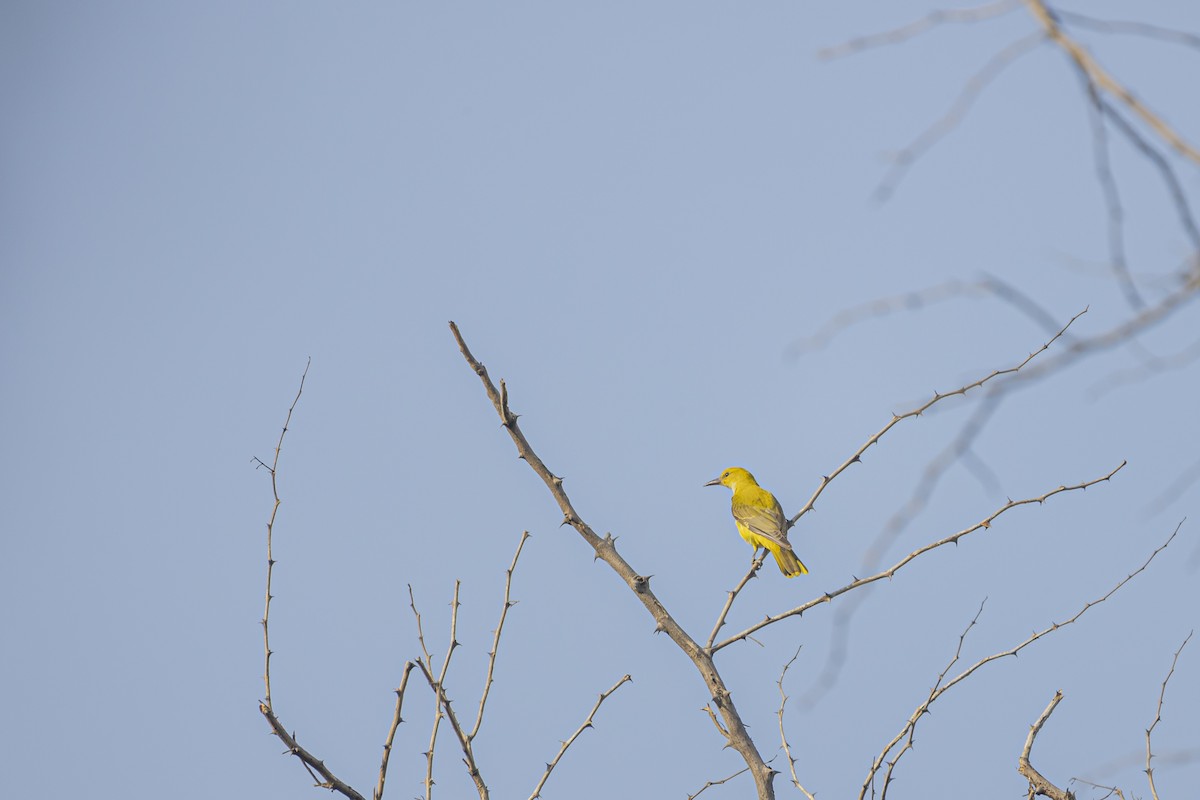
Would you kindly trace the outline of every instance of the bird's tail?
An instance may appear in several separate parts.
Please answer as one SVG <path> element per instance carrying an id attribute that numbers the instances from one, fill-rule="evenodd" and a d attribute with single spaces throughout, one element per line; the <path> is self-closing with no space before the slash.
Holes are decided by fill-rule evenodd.
<path id="1" fill-rule="evenodd" d="M 796 556 L 793 550 L 789 548 L 785 549 L 781 548 L 773 552 L 776 561 L 782 573 L 789 578 L 804 574 L 808 574 L 808 569 Z"/>

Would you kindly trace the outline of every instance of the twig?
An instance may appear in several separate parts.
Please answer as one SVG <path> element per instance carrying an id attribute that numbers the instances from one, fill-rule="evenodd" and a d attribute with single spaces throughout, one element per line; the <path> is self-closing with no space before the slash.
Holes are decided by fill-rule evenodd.
<path id="1" fill-rule="evenodd" d="M 373 795 L 373 800 L 382 800 L 389 760 L 398 726 L 403 722 L 402 711 L 406 688 L 411 671 L 416 665 L 411 661 L 405 663 L 401 681 L 395 692 L 396 696 L 396 703 L 393 718 L 384 745 L 377 785 Z"/>
<path id="2" fill-rule="evenodd" d="M 960 539 L 977 531 L 991 527 L 992 522 L 1011 509 L 1030 504 L 1041 504 L 1051 497 L 1061 493 L 1083 490 L 1100 483 L 1108 481 L 1127 464 L 1123 461 L 1119 466 L 1103 476 L 1070 486 L 1062 486 L 1038 496 L 1015 501 L 1010 500 L 979 522 L 960 530 L 955 533 L 925 545 L 904 557 L 887 569 L 865 578 L 856 579 L 839 588 L 794 608 L 765 618 L 710 648 L 714 653 L 768 626 L 787 618 L 799 615 L 821 604 L 829 603 L 837 597 L 858 588 L 892 576 L 915 559 L 933 550 L 948 544 L 956 544 Z"/>
<path id="3" fill-rule="evenodd" d="M 1167 685 L 1173 674 L 1180 654 L 1192 637 L 1194 632 L 1190 632 L 1174 655 L 1170 669 L 1162 684 L 1156 710 L 1155 718 L 1145 733 L 1146 745 L 1145 770 L 1152 795 L 1155 800 L 1160 800 L 1154 780 L 1154 772 L 1151 762 L 1154 757 L 1152 752 L 1151 741 L 1152 732 L 1161 720 L 1161 713 Z"/>
<path id="4" fill-rule="evenodd" d="M 817 500 L 829 484 L 854 463 L 859 463 L 867 450 L 874 445 L 897 424 L 906 419 L 918 417 L 939 402 L 948 398 L 965 394 L 971 390 L 985 385 L 997 378 L 1017 373 L 1062 337 L 1075 321 L 1089 310 L 1085 308 L 1074 316 L 1051 338 L 1014 366 L 994 371 L 982 378 L 945 393 L 937 392 L 924 404 L 898 415 L 894 414 L 891 420 L 869 438 L 847 459 L 827 476 L 822 476 L 820 483 L 808 501 L 788 522 L 788 527 L 794 526 L 800 518 L 814 508 Z"/>
<path id="5" fill-rule="evenodd" d="M 1072 778 L 1068 785 L 1079 783 L 1086 785 L 1093 788 L 1106 790 L 1108 794 L 1095 800 L 1105 800 L 1109 797 L 1115 795 L 1122 800 L 1125 800 L 1125 796 L 1122 790 L 1117 787 L 1098 784 L 1081 778 Z"/>
<path id="6" fill-rule="evenodd" d="M 566 741 L 562 742 L 560 749 L 551 761 L 546 765 L 546 769 L 530 797 L 529 800 L 536 800 L 544 787 L 554 769 L 567 750 L 586 729 L 594 727 L 594 717 L 603 702 L 625 683 L 632 680 L 631 676 L 627 674 L 621 678 L 609 689 L 599 695 L 598 699 L 585 720 L 573 734 Z"/>
<path id="7" fill-rule="evenodd" d="M 1034 740 L 1049 717 L 1062 699 L 1063 695 L 1060 689 L 1056 694 L 1031 728 L 1018 763 L 1018 771 L 1029 780 L 1030 786 L 1029 794 L 1030 800 L 1036 795 L 1044 795 L 1054 800 L 1074 800 L 1073 794 L 1067 791 L 1059 789 L 1050 782 L 1035 769 L 1029 761 Z"/>
<path id="8" fill-rule="evenodd" d="M 778 711 L 779 729 L 782 747 L 788 761 L 791 778 L 794 786 L 798 789 L 810 800 L 815 800 L 815 796 L 802 785 L 798 778 L 795 767 L 795 759 L 792 755 L 789 743 L 786 738 L 784 722 L 784 713 L 788 698 L 783 686 L 784 679 L 788 670 L 797 659 L 801 648 L 798 647 L 791 659 L 784 665 L 777 683 L 781 698 L 781 702 Z"/>
<path id="9" fill-rule="evenodd" d="M 515 603 L 511 598 L 511 588 L 513 575 L 525 542 L 530 536 L 529 531 L 523 531 L 515 553 L 506 574 L 503 605 L 499 621 L 495 630 L 492 648 L 489 654 L 488 664 L 484 687 L 481 694 L 477 715 L 473 726 L 466 738 L 473 741 L 481 728 L 485 707 L 493 681 L 494 670 L 502 631 L 508 611 Z"/>
<path id="10" fill-rule="evenodd" d="M 301 377 L 299 387 L 285 418 L 285 422 L 276 445 L 272 464 L 268 466 L 260 459 L 253 459 L 261 466 L 266 468 L 270 475 L 274 502 L 267 526 L 267 564 L 264 614 L 261 621 L 265 654 L 264 671 L 265 697 L 262 702 L 269 710 L 272 706 L 272 698 L 270 678 L 270 665 L 272 653 L 269 643 L 269 614 L 273 597 L 271 592 L 272 586 L 273 568 L 276 562 L 273 558 L 273 530 L 276 517 L 282 501 L 278 492 L 277 472 L 283 441 L 288 431 L 291 418 L 302 393 L 308 370 L 311 365 L 310 356 Z"/>
<path id="11" fill-rule="evenodd" d="M 1107 225 L 1111 268 L 1115 271 L 1120 285 L 1130 306 L 1135 309 L 1143 308 L 1145 304 L 1132 278 L 1127 261 L 1124 236 L 1124 213 L 1119 190 L 1111 167 L 1107 129 L 1104 122 L 1106 107 L 1098 87 L 1093 83 L 1089 74 L 1079 66 L 1078 71 L 1084 83 L 1089 100 L 1089 121 L 1092 129 L 1094 168 L 1108 212 L 1108 221 Z"/>
<path id="12" fill-rule="evenodd" d="M 693 800 L 710 787 L 724 784 L 736 777 L 748 771 L 750 767 L 746 767 L 723 779 L 712 781 L 707 781 L 695 794 L 689 794 L 687 800 Z"/>

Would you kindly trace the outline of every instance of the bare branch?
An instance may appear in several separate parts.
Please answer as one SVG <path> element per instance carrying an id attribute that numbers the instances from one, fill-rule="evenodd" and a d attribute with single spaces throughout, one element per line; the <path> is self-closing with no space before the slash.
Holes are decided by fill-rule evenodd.
<path id="1" fill-rule="evenodd" d="M 513 575 L 525 542 L 530 536 L 529 531 L 523 531 L 515 553 L 506 574 L 503 604 L 499 621 L 495 630 L 492 648 L 489 654 L 488 664 L 484 687 L 481 694 L 477 715 L 473 726 L 467 738 L 473 741 L 477 736 L 482 724 L 485 707 L 493 681 L 494 671 L 501 635 L 508 611 L 515 602 L 511 600 L 511 588 Z"/>
<path id="2" fill-rule="evenodd" d="M 877 47 L 898 44 L 945 23 L 973 23 L 1000 16 L 1016 9 L 1019 5 L 1018 0 L 999 0 L 978 7 L 962 9 L 942 9 L 936 10 L 921 18 L 905 25 L 883 32 L 855 38 L 842 44 L 821 49 L 817 54 L 819 59 L 830 60 L 853 54 Z"/>
<path id="3" fill-rule="evenodd" d="M 1105 475 L 1071 486 L 1061 486 L 1042 495 L 1015 501 L 1009 500 L 983 520 L 948 536 L 930 543 L 912 552 L 887 569 L 868 577 L 854 580 L 848 584 L 794 608 L 765 618 L 711 648 L 714 653 L 768 626 L 787 618 L 800 615 L 814 607 L 830 602 L 837 597 L 858 588 L 892 576 L 915 559 L 933 550 L 948 544 L 957 543 L 960 539 L 977 531 L 991 527 L 992 522 L 1011 509 L 1030 504 L 1041 504 L 1054 495 L 1066 492 L 1079 491 L 1109 480 L 1126 465 L 1122 463 Z"/>
<path id="4" fill-rule="evenodd" d="M 399 726 L 403 722 L 402 715 L 402 709 L 407 685 L 411 671 L 416 666 L 414 662 L 410 661 L 405 663 L 401 681 L 395 692 L 397 698 L 392 722 L 385 740 L 377 785 L 373 795 L 373 800 L 382 800 L 388 766 L 395 736 Z"/>
<path id="5" fill-rule="evenodd" d="M 1089 310 L 1085 308 L 1074 316 L 1051 338 L 1014 366 L 994 371 L 982 378 L 945 393 L 937 392 L 924 404 L 898 415 L 894 414 L 891 420 L 869 438 L 845 461 L 827 476 L 823 476 L 818 487 L 805 505 L 788 522 L 789 529 L 805 514 L 814 509 L 816 501 L 828 485 L 850 466 L 861 461 L 862 455 L 896 425 L 905 419 L 918 417 L 939 402 L 950 397 L 964 395 L 971 390 L 985 385 L 997 378 L 1017 373 L 1062 337 L 1075 321 Z"/>
<path id="6" fill-rule="evenodd" d="M 1155 718 L 1145 733 L 1146 745 L 1145 770 L 1152 795 L 1155 800 L 1160 800 L 1154 780 L 1154 770 L 1151 763 L 1154 757 L 1152 752 L 1151 739 L 1152 732 L 1161 720 L 1161 713 L 1167 685 L 1174 672 L 1180 654 L 1192 637 L 1194 631 L 1188 634 L 1174 655 L 1170 669 L 1162 684 L 1156 710 Z"/>
<path id="7" fill-rule="evenodd" d="M 546 765 L 546 769 L 530 797 L 529 800 L 536 800 L 544 787 L 554 769 L 567 750 L 586 729 L 594 727 L 594 717 L 603 702 L 625 683 L 632 680 L 631 676 L 626 674 L 609 689 L 599 695 L 598 699 L 585 720 L 575 732 L 566 741 L 562 742 L 560 749 L 553 759 Z"/>
<path id="8" fill-rule="evenodd" d="M 1061 690 L 1056 692 L 1054 697 L 1031 728 L 1021 755 L 1019 759 L 1018 771 L 1029 780 L 1030 785 L 1029 794 L 1030 800 L 1036 795 L 1043 795 L 1055 800 L 1074 800 L 1073 793 L 1057 788 L 1039 773 L 1030 762 L 1031 751 L 1035 738 L 1063 697 Z"/>

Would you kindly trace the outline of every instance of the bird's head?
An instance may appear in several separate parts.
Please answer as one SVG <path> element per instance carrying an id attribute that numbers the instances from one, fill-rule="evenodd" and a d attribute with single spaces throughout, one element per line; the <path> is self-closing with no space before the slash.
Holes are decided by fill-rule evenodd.
<path id="1" fill-rule="evenodd" d="M 735 490 L 738 485 L 757 485 L 753 475 L 743 468 L 737 467 L 732 467 L 723 471 L 721 475 L 705 484 L 707 486 L 712 486 L 721 485 Z"/>

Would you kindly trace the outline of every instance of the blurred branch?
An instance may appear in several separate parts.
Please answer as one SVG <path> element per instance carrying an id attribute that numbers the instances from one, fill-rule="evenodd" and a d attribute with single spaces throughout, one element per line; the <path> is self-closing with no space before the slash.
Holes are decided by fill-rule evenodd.
<path id="1" fill-rule="evenodd" d="M 889 199 L 910 167 L 914 164 L 939 141 L 959 125 L 982 92 L 1010 65 L 1032 51 L 1045 41 L 1045 35 L 1039 31 L 1019 38 L 992 56 L 979 71 L 969 79 L 947 111 L 906 146 L 891 156 L 892 165 L 874 192 L 874 199 L 881 204 Z"/>
<path id="2" fill-rule="evenodd" d="M 1189 160 L 1200 165 L 1200 153 L 1159 116 L 1134 96 L 1130 90 L 1106 72 L 1082 46 L 1063 31 L 1054 13 L 1049 10 L 1043 0 L 1025 0 L 1033 17 L 1037 20 L 1051 40 L 1066 52 L 1091 81 L 1104 91 L 1112 95 L 1139 117 L 1174 149 Z"/>
<path id="3" fill-rule="evenodd" d="M 1051 497 L 1061 493 L 1079 491 L 1109 480 L 1126 465 L 1124 461 L 1106 475 L 1071 486 L 1062 486 L 1038 496 L 1015 501 L 1009 500 L 983 520 L 946 537 L 927 544 L 910 553 L 888 569 L 865 578 L 857 579 L 839 588 L 787 611 L 769 616 L 745 629 L 739 633 L 715 645 L 712 649 L 714 653 L 768 626 L 790 617 L 800 615 L 816 606 L 830 602 L 841 595 L 885 578 L 890 578 L 909 563 L 927 553 L 948 544 L 957 544 L 959 540 L 979 530 L 990 528 L 993 521 L 1013 508 L 1033 504 L 1041 504 Z"/>
<path id="4" fill-rule="evenodd" d="M 936 10 L 921 18 L 910 23 L 882 32 L 854 38 L 844 43 L 818 50 L 817 57 L 826 61 L 854 54 L 877 47 L 899 44 L 940 25 L 948 23 L 973 23 L 996 17 L 1013 11 L 1020 5 L 1019 0 L 1000 0 L 973 8 Z"/>
<path id="5" fill-rule="evenodd" d="M 974 281 L 949 280 L 926 288 L 878 298 L 840 311 L 820 327 L 816 333 L 795 341 L 786 348 L 785 358 L 795 359 L 808 352 L 823 349 L 840 333 L 858 323 L 874 318 L 879 318 L 901 311 L 916 311 L 941 302 L 972 296 L 993 297 L 1008 304 L 1031 320 L 1049 334 L 1053 334 L 1061 328 L 1056 318 L 1025 294 L 1006 282 L 991 274 L 983 273 L 982 277 Z"/>
<path id="6" fill-rule="evenodd" d="M 569 748 L 586 729 L 594 727 L 594 717 L 603 702 L 614 693 L 625 683 L 632 680 L 630 675 L 626 674 L 615 683 L 610 689 L 601 693 L 586 719 L 566 741 L 562 742 L 559 751 L 550 762 L 546 765 L 546 769 L 530 797 L 529 800 L 535 800 L 541 796 L 541 792 L 557 764 Z"/>
<path id="7" fill-rule="evenodd" d="M 1108 136 L 1105 121 L 1106 106 L 1098 89 L 1087 73 L 1078 69 L 1084 81 L 1089 101 L 1089 122 L 1092 130 L 1094 167 L 1108 213 L 1108 235 L 1110 266 L 1117 276 L 1118 282 L 1130 306 L 1135 309 L 1145 307 L 1145 302 L 1138 291 L 1130 273 L 1125 250 L 1124 227 L 1124 213 L 1119 190 L 1111 168 Z"/>
<path id="8" fill-rule="evenodd" d="M 1145 771 L 1151 792 L 1154 800 L 1160 800 L 1154 780 L 1154 770 L 1151 763 L 1154 756 L 1152 752 L 1151 739 L 1152 732 L 1161 720 L 1161 713 L 1167 685 L 1175 670 L 1180 654 L 1192 637 L 1194 631 L 1188 634 L 1174 655 L 1170 669 L 1162 684 L 1156 710 L 1155 718 L 1145 733 L 1146 742 Z"/>
<path id="9" fill-rule="evenodd" d="M 1054 13 L 1060 19 L 1082 28 L 1087 28 L 1101 33 L 1135 35 L 1181 45 L 1200 50 L 1200 36 L 1180 30 L 1134 21 L 1104 20 L 1074 12 L 1056 9 Z"/>
<path id="10" fill-rule="evenodd" d="M 650 577 L 638 573 L 617 551 L 615 541 L 611 534 L 600 537 L 577 513 L 563 487 L 563 479 L 553 473 L 533 450 L 518 424 L 518 416 L 509 408 L 507 387 L 502 380 L 498 390 L 483 364 L 473 356 L 456 324 L 451 320 L 449 326 L 464 359 L 480 379 L 487 395 L 517 450 L 518 454 L 541 479 L 564 515 L 563 524 L 570 525 L 593 550 L 596 558 L 602 560 L 624 581 L 655 621 L 655 630 L 666 634 L 692 662 L 704 681 L 725 722 L 729 737 L 726 743 L 739 753 L 750 768 L 760 800 L 774 800 L 773 770 L 764 762 L 743 722 L 720 673 L 713 661 L 711 649 L 700 646 L 678 623 L 650 588 Z"/>
<path id="11" fill-rule="evenodd" d="M 1018 764 L 1018 771 L 1029 780 L 1029 796 L 1031 800 L 1037 795 L 1043 795 L 1055 800 L 1074 800 L 1074 795 L 1070 792 L 1058 788 L 1051 783 L 1034 768 L 1030 761 L 1031 750 L 1036 737 L 1063 697 L 1062 691 L 1057 691 L 1054 697 L 1033 725 L 1028 736 Z"/>

